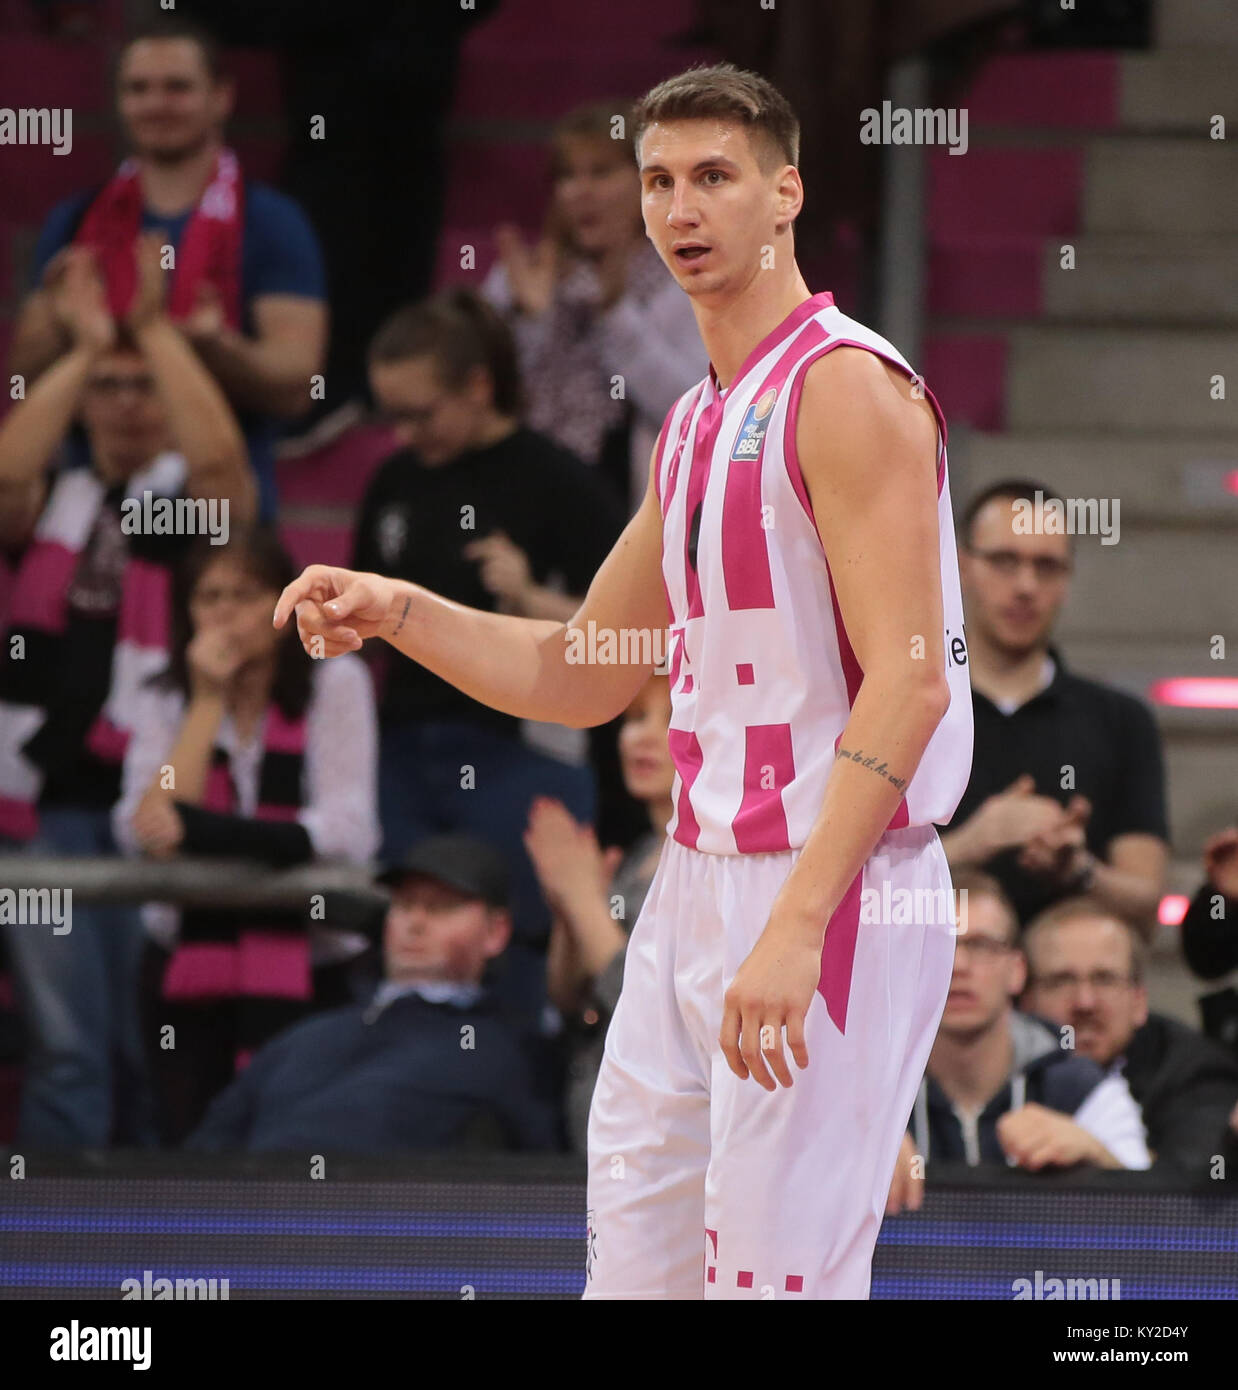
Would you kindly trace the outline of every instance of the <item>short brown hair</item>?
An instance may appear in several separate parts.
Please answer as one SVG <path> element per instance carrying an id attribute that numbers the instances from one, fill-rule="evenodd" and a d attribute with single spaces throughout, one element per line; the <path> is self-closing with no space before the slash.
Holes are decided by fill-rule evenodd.
<path id="1" fill-rule="evenodd" d="M 494 406 L 502 415 L 522 415 L 524 399 L 515 343 L 510 329 L 499 315 L 473 288 L 454 287 L 397 311 L 379 329 L 368 352 L 371 365 L 397 363 L 424 356 L 432 358 L 441 383 L 449 390 L 461 390 L 470 371 L 479 366 L 488 370 L 493 384 Z"/>
<path id="2" fill-rule="evenodd" d="M 152 41 L 185 41 L 194 43 L 199 49 L 204 68 L 212 84 L 218 84 L 225 76 L 220 43 L 210 29 L 195 21 L 175 16 L 150 19 L 125 37 L 116 59 L 117 72 L 126 54 L 136 43 Z"/>
<path id="3" fill-rule="evenodd" d="M 766 78 L 728 63 L 711 66 L 695 66 L 658 84 L 636 103 L 632 113 L 632 138 L 638 161 L 641 137 L 651 123 L 693 119 L 726 119 L 744 125 L 759 166 L 766 174 L 780 164 L 799 165 L 800 124 L 786 99 Z"/>
<path id="4" fill-rule="evenodd" d="M 1019 923 L 1017 914 L 1009 897 L 998 880 L 993 876 L 978 869 L 969 868 L 951 871 L 952 884 L 955 894 L 966 893 L 968 902 L 972 897 L 988 896 L 998 903 L 1006 920 L 1006 945 L 1014 945 L 1018 942 Z M 959 920 L 960 931 L 966 935 L 966 921 Z"/>
<path id="5" fill-rule="evenodd" d="M 1142 983 L 1146 969 L 1147 949 L 1140 935 L 1126 920 L 1097 900 L 1086 896 L 1074 896 L 1057 902 L 1040 913 L 1029 923 L 1024 932 L 1024 951 L 1028 958 L 1030 974 L 1036 976 L 1031 954 L 1036 940 L 1053 928 L 1082 920 L 1112 922 L 1124 931 L 1130 946 L 1131 978 L 1135 984 Z"/>

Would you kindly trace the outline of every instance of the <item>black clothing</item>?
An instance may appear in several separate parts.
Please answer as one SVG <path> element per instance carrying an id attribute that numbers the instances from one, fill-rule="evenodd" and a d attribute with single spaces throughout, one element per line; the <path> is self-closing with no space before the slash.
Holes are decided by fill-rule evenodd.
<path id="1" fill-rule="evenodd" d="M 1224 1157 L 1226 1176 L 1238 1176 L 1238 1137 L 1228 1125 L 1238 1101 L 1238 1062 L 1222 1048 L 1194 1030 L 1173 1019 L 1152 1013 L 1132 1038 L 1124 1056 L 1123 1071 L 1134 1099 L 1140 1105 L 1155 1168 L 1168 1170 L 1190 1181 L 1210 1181 L 1214 1156 Z"/>
<path id="2" fill-rule="evenodd" d="M 971 779 L 950 824 L 953 829 L 962 825 L 988 796 L 1001 792 L 1025 772 L 1034 778 L 1036 792 L 1066 805 L 1076 792 L 1088 798 L 1093 808 L 1085 830 L 1088 849 L 1103 860 L 1109 843 L 1119 835 L 1141 833 L 1168 840 L 1163 762 L 1159 732 L 1145 704 L 1130 695 L 1067 671 L 1056 648 L 1048 649 L 1057 667 L 1049 686 L 1007 716 L 983 694 L 972 689 L 975 737 Z M 1002 883 L 1023 925 L 1061 896 L 1041 878 L 1020 868 L 1016 848 L 999 853 L 982 866 Z"/>
<path id="3" fill-rule="evenodd" d="M 500 530 L 527 555 L 534 581 L 542 585 L 556 572 L 561 573 L 567 594 L 583 595 L 622 528 L 622 514 L 612 492 L 574 456 L 544 436 L 522 426 L 494 445 L 468 451 L 440 467 L 423 465 L 411 451 L 401 451 L 381 465 L 367 491 L 358 521 L 353 567 L 413 582 L 456 602 L 494 612 L 498 603 L 481 582 L 479 562 L 464 555 L 468 544 Z M 381 721 L 469 720 L 515 736 L 519 721 L 473 700 L 416 662 L 396 660 L 388 668 L 380 711 Z"/>

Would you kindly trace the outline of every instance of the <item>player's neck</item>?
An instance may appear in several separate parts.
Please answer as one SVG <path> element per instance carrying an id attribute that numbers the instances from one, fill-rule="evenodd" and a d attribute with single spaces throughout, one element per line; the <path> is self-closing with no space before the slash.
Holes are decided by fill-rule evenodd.
<path id="1" fill-rule="evenodd" d="M 974 689 L 992 701 L 1028 700 L 1042 689 L 1046 646 L 1040 643 L 1022 651 L 1012 651 L 988 641 L 982 630 L 974 628 L 968 634 L 968 658 L 971 682 Z"/>
<path id="2" fill-rule="evenodd" d="M 720 389 L 728 389 L 753 349 L 812 294 L 796 264 L 792 262 L 789 270 L 782 274 L 775 271 L 757 270 L 745 287 L 734 297 L 715 302 L 692 301 L 701 338 L 717 375 Z"/>
<path id="3" fill-rule="evenodd" d="M 964 1108 L 980 1110 L 1000 1091 L 1009 1078 L 1014 1056 L 1009 1011 L 1005 1011 L 989 1028 L 976 1033 L 958 1034 L 939 1032 L 933 1046 L 927 1070 L 953 1104 Z"/>

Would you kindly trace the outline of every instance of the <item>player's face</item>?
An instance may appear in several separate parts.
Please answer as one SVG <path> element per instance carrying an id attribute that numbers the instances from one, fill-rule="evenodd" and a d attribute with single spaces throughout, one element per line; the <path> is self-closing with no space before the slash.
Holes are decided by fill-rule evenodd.
<path id="1" fill-rule="evenodd" d="M 375 364 L 370 367 L 370 379 L 375 398 L 401 446 L 413 450 L 424 464 L 434 466 L 449 462 L 472 446 L 479 433 L 479 425 L 492 405 L 492 396 L 485 373 L 478 368 L 463 389 L 453 390 L 443 384 L 433 357 L 423 356 L 396 362 Z"/>
<path id="2" fill-rule="evenodd" d="M 965 1036 L 990 1029 L 1022 988 L 1026 977 L 1023 955 L 1010 944 L 1010 923 L 1000 903 L 988 895 L 971 893 L 965 915 L 960 916 L 952 981 L 939 1031 L 949 1036 Z"/>
<path id="3" fill-rule="evenodd" d="M 135 152 L 148 158 L 165 161 L 183 158 L 200 150 L 207 140 L 220 132 L 232 105 L 232 90 L 229 84 L 212 80 L 199 45 L 188 38 L 135 41 L 124 53 L 118 76 L 118 101 L 120 118 Z"/>
<path id="4" fill-rule="evenodd" d="M 503 951 L 510 934 L 507 915 L 441 881 L 422 874 L 411 874 L 394 886 L 384 929 L 384 951 L 387 979 L 398 982 L 421 980 L 463 983 L 479 982 L 486 962 Z"/>
<path id="5" fill-rule="evenodd" d="M 1045 645 L 1068 592 L 1071 557 L 1069 536 L 1015 531 L 1016 517 L 1009 498 L 995 498 L 983 507 L 975 518 L 970 543 L 960 548 L 960 573 L 968 631 L 978 629 L 993 646 L 1013 656 L 1020 656 Z"/>
<path id="6" fill-rule="evenodd" d="M 1131 944 L 1124 928 L 1102 916 L 1063 923 L 1038 937 L 1032 962 L 1031 983 L 1024 1002 L 1027 1008 L 1061 1025 L 1069 1025 L 1074 1031 L 1073 1042 L 1078 1051 L 1105 1066 L 1126 1048 L 1133 1033 L 1147 1018 L 1147 989 L 1132 980 Z"/>
<path id="7" fill-rule="evenodd" d="M 647 234 L 682 289 L 694 297 L 739 292 L 760 272 L 799 210 L 802 194 L 797 172 L 789 165 L 762 172 L 747 133 L 739 124 L 717 119 L 694 119 L 650 124 L 640 141 L 641 204 Z"/>
<path id="8" fill-rule="evenodd" d="M 264 661 L 272 656 L 283 638 L 270 624 L 270 610 L 279 596 L 248 571 L 240 558 L 224 554 L 204 568 L 194 585 L 189 604 L 190 620 L 194 633 L 207 629 L 227 632 L 230 646 L 241 652 L 246 662 Z"/>
<path id="9" fill-rule="evenodd" d="M 555 198 L 566 229 L 574 245 L 582 252 L 597 254 L 631 241 L 635 232 L 639 232 L 639 180 L 634 166 L 622 144 L 605 140 L 578 136 L 563 138 L 558 149 L 559 172 L 555 186 Z"/>
<path id="10" fill-rule="evenodd" d="M 81 417 L 89 439 L 92 455 L 101 471 L 112 481 L 127 478 L 171 444 L 168 421 L 147 362 L 140 354 L 116 350 L 98 357 L 89 375 L 82 398 Z"/>
<path id="11" fill-rule="evenodd" d="M 675 770 L 668 748 L 668 731 L 671 714 L 670 683 L 665 677 L 651 677 L 626 710 L 618 741 L 624 782 L 629 794 L 638 800 L 649 802 L 664 801 L 670 798 Z"/>

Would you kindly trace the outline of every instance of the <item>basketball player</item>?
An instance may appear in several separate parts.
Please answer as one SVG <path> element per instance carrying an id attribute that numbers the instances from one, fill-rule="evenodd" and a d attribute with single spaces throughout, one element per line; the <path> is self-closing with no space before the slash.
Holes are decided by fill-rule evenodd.
<path id="1" fill-rule="evenodd" d="M 335 656 L 378 636 L 475 698 L 519 717 L 588 727 L 617 716 L 651 673 L 634 641 L 601 635 L 669 629 L 675 807 L 657 871 L 627 949 L 623 990 L 609 1029 L 589 1122 L 587 1298 L 867 1298 L 873 1250 L 902 1136 L 946 1000 L 954 952 L 948 867 L 933 822 L 948 822 L 970 776 L 971 709 L 941 410 L 892 345 L 807 288 L 793 257 L 793 225 L 802 204 L 796 117 L 766 80 L 728 65 L 686 72 L 653 88 L 632 115 L 647 235 L 691 301 L 711 363 L 708 376 L 673 406 L 655 446 L 646 496 L 568 625 L 472 611 L 410 584 L 313 565 L 279 599 L 277 626 L 293 612 L 310 653 Z M 591 631 L 594 650 L 630 660 L 571 661 Z"/>

